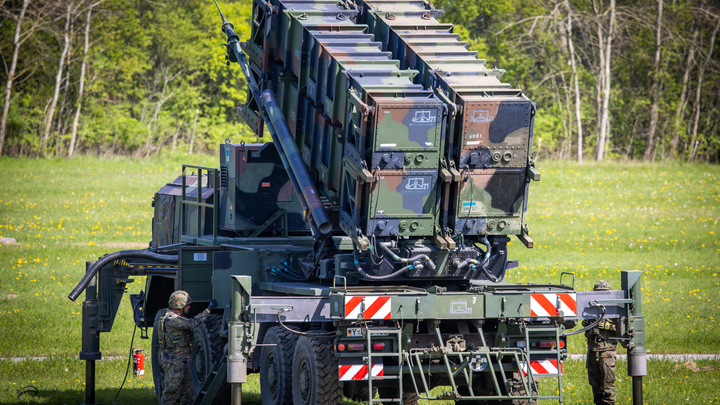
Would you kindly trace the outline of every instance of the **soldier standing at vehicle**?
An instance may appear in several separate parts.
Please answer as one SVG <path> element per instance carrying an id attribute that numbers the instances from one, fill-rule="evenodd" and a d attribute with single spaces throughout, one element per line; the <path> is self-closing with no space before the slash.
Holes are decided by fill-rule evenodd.
<path id="1" fill-rule="evenodd" d="M 164 386 L 161 405 L 173 405 L 178 402 L 182 405 L 192 404 L 194 394 L 188 361 L 191 360 L 190 351 L 190 346 L 193 340 L 193 329 L 205 321 L 213 308 L 217 306 L 216 299 L 212 300 L 207 309 L 192 318 L 187 318 L 190 308 L 191 298 L 187 292 L 179 290 L 172 293 L 168 301 L 169 307 L 159 324 L 158 339 L 158 344 L 162 351 L 160 358 L 160 365 L 164 375 Z"/>
<path id="2" fill-rule="evenodd" d="M 611 339 L 617 336 L 617 320 L 602 319 L 597 325 L 585 332 L 588 348 L 586 365 L 588 372 L 588 377 L 593 393 L 593 397 L 595 405 L 614 405 L 616 400 L 615 389 L 615 373 L 617 340 Z M 607 280 L 601 280 L 595 283 L 593 291 L 608 291 L 612 288 Z M 583 326 L 587 326 L 595 322 L 595 320 L 583 320 Z"/>

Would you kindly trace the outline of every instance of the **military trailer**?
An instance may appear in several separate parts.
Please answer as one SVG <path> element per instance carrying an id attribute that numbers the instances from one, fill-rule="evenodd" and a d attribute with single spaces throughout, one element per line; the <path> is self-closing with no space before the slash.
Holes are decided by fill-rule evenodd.
<path id="1" fill-rule="evenodd" d="M 508 242 L 514 237 L 532 249 L 526 218 L 530 182 L 541 180 L 532 158 L 534 104 L 521 90 L 499 81 L 505 70 L 492 68 L 453 33 L 453 26 L 436 20 L 441 12 L 425 0 L 253 0 L 251 37 L 242 43 L 221 12 L 229 65 L 237 62 L 248 83 L 248 99 L 237 111 L 260 138 L 267 128 L 273 142 L 262 144 L 226 143 L 219 146 L 219 168 L 183 165 L 181 175 L 155 193 L 152 240 L 148 249 L 115 252 L 87 264 L 87 274 L 68 297 L 75 301 L 84 289 L 82 359 L 87 361 L 86 403 L 94 403 L 95 361 L 101 359 L 98 334 L 110 331 L 122 297 L 133 276 L 147 275 L 143 291 L 130 296 L 136 325 L 146 332 L 152 327 L 153 380 L 160 400 L 164 378 L 158 360 L 157 326 L 172 292 L 181 288 L 193 297 L 192 314 L 201 311 L 212 298 L 220 304 L 204 324 L 195 330 L 191 365 L 197 404 L 241 403 L 241 387 L 249 373 L 259 373 L 262 404 L 341 404 L 343 396 L 372 403 L 414 404 L 420 399 L 450 399 L 459 404 L 529 404 L 541 399 L 563 400 L 562 378 L 568 332 L 584 319 L 620 318 L 619 340 L 628 348 L 628 374 L 634 377 L 635 399 L 642 402 L 641 379 L 645 372 L 644 320 L 641 312 L 640 271 L 623 271 L 621 291 L 576 292 L 574 275 L 564 272 L 558 284 L 508 284 L 505 273 L 519 264 L 508 258 Z M 551 395 L 541 395 L 539 384 L 552 384 Z"/>

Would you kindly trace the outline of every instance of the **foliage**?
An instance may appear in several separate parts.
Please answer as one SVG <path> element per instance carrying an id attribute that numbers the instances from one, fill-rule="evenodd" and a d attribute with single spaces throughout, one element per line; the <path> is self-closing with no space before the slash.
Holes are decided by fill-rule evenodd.
<path id="1" fill-rule="evenodd" d="M 79 131 L 80 151 L 140 155 L 154 154 L 163 148 L 170 147 L 173 135 L 177 130 L 181 150 L 188 150 L 196 109 L 198 114 L 195 149 L 214 150 L 218 141 L 231 136 L 235 141 L 256 139 L 235 114 L 235 107 L 243 103 L 245 96 L 245 84 L 237 65 L 228 68 L 225 64 L 219 15 L 214 3 L 201 0 L 162 2 L 109 0 L 94 6 L 92 15 L 86 91 Z M 6 151 L 12 155 L 44 153 L 37 149 L 37 142 L 30 147 L 22 145 L 41 131 L 42 119 L 32 121 L 21 117 L 42 117 L 42 109 L 51 95 L 60 44 L 50 34 L 35 34 L 37 41 L 27 41 L 21 46 L 18 71 L 23 72 L 15 79 L 6 146 Z M 87 2 L 75 1 L 73 41 L 69 66 L 71 80 L 61 83 L 61 94 L 65 93 L 66 112 L 53 129 L 51 149 L 61 157 L 69 147 L 68 109 L 74 108 L 83 49 L 83 30 L 86 18 Z M 248 19 L 251 5 L 247 2 L 223 3 L 223 11 L 236 22 L 240 37 L 249 37 Z M 2 55 L 11 55 L 14 27 L 9 21 L 0 30 Z M 57 28 L 52 21 L 41 21 L 48 33 Z M 47 49 L 43 58 L 36 58 L 39 48 Z M 66 8 L 57 5 L 54 16 Z M 0 74 L 3 83 L 8 78 Z"/>
<path id="2" fill-rule="evenodd" d="M 598 20 L 607 15 L 609 1 L 567 1 L 571 13 L 562 1 L 537 1 L 503 0 L 491 2 L 477 2 L 469 0 L 438 0 L 434 5 L 445 10 L 442 20 L 456 24 L 456 30 L 489 65 L 507 69 L 503 80 L 523 88 L 538 106 L 535 136 L 543 138 L 543 143 L 555 157 L 577 156 L 577 130 L 573 111 L 575 107 L 570 64 L 569 41 L 573 42 L 577 59 L 585 153 L 595 153 L 600 99 L 596 98 L 600 77 L 599 43 L 597 34 Z M 663 0 L 664 7 L 661 31 L 660 97 L 658 104 L 660 120 L 652 153 L 653 161 L 677 157 L 684 159 L 698 158 L 714 162 L 720 160 L 719 138 L 720 116 L 716 105 L 720 87 L 720 53 L 716 44 L 702 84 L 700 102 L 696 106 L 695 95 L 703 60 L 710 50 L 710 37 L 714 28 L 720 21 L 720 9 L 714 4 L 689 0 L 671 2 Z M 610 157 L 642 159 L 647 146 L 651 106 L 658 5 L 658 0 L 618 1 L 617 31 L 614 35 L 611 66 L 610 137 Z M 692 157 L 693 111 L 700 108 L 699 128 L 697 132 L 698 152 Z M 685 71 L 690 73 L 685 103 L 680 102 Z M 688 64 L 688 53 L 694 47 L 695 59 Z M 572 32 L 567 32 L 568 16 L 572 17 Z M 692 40 L 694 28 L 701 34 L 696 42 Z M 687 105 L 681 110 L 677 110 L 680 104 Z"/>
<path id="3" fill-rule="evenodd" d="M 196 112 L 195 149 L 211 150 L 224 139 L 257 141 L 235 112 L 245 99 L 246 85 L 237 65 L 225 66 L 223 39 L 215 3 L 204 0 L 172 1 L 138 1 L 108 0 L 95 3 L 90 23 L 90 45 L 78 145 L 86 153 L 149 155 L 171 146 L 174 135 L 181 150 L 188 150 Z M 720 21 L 720 9 L 715 3 L 696 0 L 617 0 L 617 18 L 611 54 L 608 157 L 627 159 L 698 159 L 714 162 L 720 161 L 720 48 L 720 43 L 711 48 L 711 39 Z M 441 19 L 455 24 L 455 32 L 491 66 L 507 70 L 502 80 L 522 88 L 538 106 L 535 146 L 542 137 L 541 153 L 559 158 L 578 158 L 576 108 L 580 111 L 584 153 L 593 155 L 598 147 L 601 84 L 604 79 L 600 50 L 608 33 L 607 20 L 609 1 L 553 0 L 478 2 L 474 0 L 437 0 L 434 7 L 445 9 Z M 84 29 L 89 0 L 32 1 L 22 28 L 23 36 L 12 94 L 4 153 L 16 156 L 65 155 L 69 147 L 72 118 L 78 106 L 77 96 L 84 43 Z M 39 150 L 45 115 L 53 92 L 62 47 L 66 4 L 73 3 L 70 55 L 66 64 L 48 150 Z M 12 38 L 22 0 L 5 1 L 0 28 L 0 52 L 7 68 L 0 72 L 0 82 L 5 83 L 13 47 Z M 220 4 L 242 40 L 249 38 L 252 2 L 231 0 Z M 656 18 L 661 2 L 664 10 L 660 22 L 660 64 L 656 70 L 654 59 L 658 24 Z M 575 48 L 580 105 L 576 106 L 570 44 Z M 659 118 L 650 144 L 651 114 L 655 109 Z M 660 90 L 657 100 L 652 95 L 655 82 Z"/>

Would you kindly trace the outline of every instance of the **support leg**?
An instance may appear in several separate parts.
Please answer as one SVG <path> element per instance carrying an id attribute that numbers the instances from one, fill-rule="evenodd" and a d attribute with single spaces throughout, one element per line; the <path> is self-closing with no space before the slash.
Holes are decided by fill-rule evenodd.
<path id="1" fill-rule="evenodd" d="M 633 376 L 633 405 L 643 405 L 643 391 L 642 376 Z"/>
<path id="2" fill-rule="evenodd" d="M 242 405 L 242 384 L 240 383 L 232 383 L 231 386 L 231 404 L 234 405 Z"/>

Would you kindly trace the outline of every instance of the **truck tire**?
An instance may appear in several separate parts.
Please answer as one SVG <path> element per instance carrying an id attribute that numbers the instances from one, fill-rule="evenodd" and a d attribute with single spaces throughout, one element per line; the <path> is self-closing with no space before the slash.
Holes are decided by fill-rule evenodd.
<path id="1" fill-rule="evenodd" d="M 287 330 L 280 326 L 274 326 L 267 331 L 263 339 L 263 344 L 260 361 L 260 387 L 262 404 L 269 405 L 292 405 L 292 365 L 295 346 L 298 335 Z"/>
<path id="2" fill-rule="evenodd" d="M 455 400 L 455 405 L 484 405 L 488 404 L 488 401 L 482 400 Z M 478 396 L 485 395 L 493 395 L 486 392 L 479 388 L 479 384 L 474 384 L 473 389 L 474 394 Z M 458 386 L 458 392 L 460 395 L 467 396 L 471 394 L 467 386 Z"/>
<path id="3" fill-rule="evenodd" d="M 508 379 L 508 384 L 510 388 L 510 396 L 523 396 L 527 395 L 525 388 L 522 381 L 518 375 L 515 372 L 513 378 Z M 536 405 L 538 401 L 529 399 L 513 399 L 511 400 L 506 400 L 499 403 L 502 405 Z M 536 377 L 534 380 L 534 385 L 530 386 L 532 393 L 531 395 L 538 395 L 538 391 L 534 388 L 538 387 L 538 380 Z M 533 383 L 530 380 L 529 383 Z"/>
<path id="4" fill-rule="evenodd" d="M 397 387 L 379 387 L 378 391 L 380 398 L 391 399 L 399 397 L 399 393 Z M 418 395 L 414 392 L 409 392 L 404 390 L 402 397 L 401 405 L 415 405 L 418 403 L 419 399 Z M 397 402 L 393 403 L 388 401 L 387 404 L 396 404 Z"/>
<path id="5" fill-rule="evenodd" d="M 538 401 L 526 399 L 510 399 L 497 401 L 487 400 L 456 400 L 455 405 L 483 405 L 487 404 L 510 405 L 535 405 Z M 483 396 L 493 396 L 498 394 L 493 388 L 482 388 L 485 387 L 492 387 L 493 385 L 489 375 L 485 375 L 483 380 L 477 380 L 473 387 L 474 395 Z M 508 384 L 510 388 L 510 396 L 525 396 L 525 388 L 516 372 L 513 377 L 508 379 Z M 458 387 L 458 392 L 462 395 L 469 395 L 469 391 L 467 387 Z M 504 395 L 506 395 L 504 386 L 502 383 L 502 375 L 498 373 L 497 378 Z M 537 390 L 532 389 L 533 395 L 538 395 Z M 535 378 L 535 384 L 537 385 L 539 379 Z"/>
<path id="6" fill-rule="evenodd" d="M 159 348 L 158 339 L 158 327 L 160 319 L 164 316 L 166 309 L 161 309 L 156 314 L 153 324 L 153 328 L 151 340 L 151 359 L 153 379 L 156 395 L 158 399 L 158 403 L 162 403 L 162 395 L 164 387 L 164 376 L 159 362 L 162 350 Z"/>
<path id="7" fill-rule="evenodd" d="M 366 381 L 348 381 L 343 383 L 343 390 L 344 396 L 352 400 L 356 401 L 365 402 L 369 402 L 369 397 L 374 398 L 378 391 L 376 387 L 373 388 L 372 396 L 367 395 L 369 394 L 368 385 Z"/>
<path id="8" fill-rule="evenodd" d="M 191 376 L 196 394 L 196 396 L 206 378 L 210 375 L 213 364 L 221 360 L 224 354 L 225 340 L 220 335 L 223 319 L 222 315 L 214 315 L 210 314 L 204 323 L 200 325 L 193 330 L 194 341 L 191 347 L 191 360 L 192 358 Z M 230 402 L 231 394 L 231 389 L 230 384 L 224 381 L 218 389 L 212 404 L 226 404 Z"/>
<path id="9" fill-rule="evenodd" d="M 297 341 L 293 358 L 292 379 L 293 404 L 298 405 L 338 405 L 342 403 L 343 393 L 342 386 L 339 380 L 338 367 L 338 362 L 334 352 L 332 339 L 302 336 Z"/>

